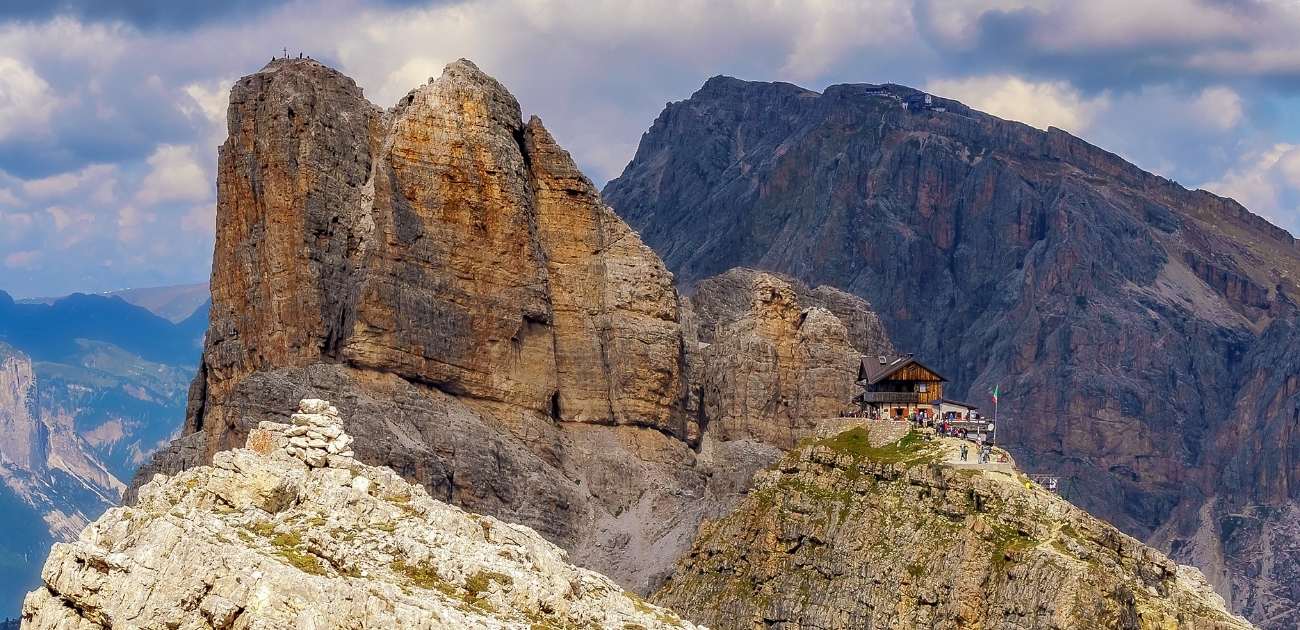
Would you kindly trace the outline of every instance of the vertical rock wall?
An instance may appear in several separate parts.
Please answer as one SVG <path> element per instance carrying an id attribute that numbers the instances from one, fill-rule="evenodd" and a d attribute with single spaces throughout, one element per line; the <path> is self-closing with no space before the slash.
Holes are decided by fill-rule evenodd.
<path id="1" fill-rule="evenodd" d="M 851 397 L 851 348 L 844 325 L 821 309 L 799 325 L 800 312 L 758 317 L 762 343 L 781 350 L 780 365 L 768 363 L 772 404 L 701 406 L 702 378 L 690 312 L 662 261 L 601 200 L 596 189 L 536 118 L 524 123 L 517 101 L 496 81 L 462 59 L 384 112 L 368 102 L 352 80 L 314 61 L 286 59 L 238 81 L 231 93 L 230 137 L 220 151 L 212 316 L 202 366 L 192 388 L 185 434 L 140 471 L 134 484 L 204 462 L 242 441 L 260 421 L 286 421 L 285 410 L 304 397 L 333 400 L 347 420 L 359 460 L 390 466 L 440 499 L 531 526 L 572 551 L 576 560 L 647 592 L 688 544 L 700 520 L 722 514 L 748 486 L 750 475 L 814 422 L 803 414 L 833 413 Z M 758 347 L 741 338 L 712 352 L 714 365 L 753 364 Z M 836 386 L 822 391 L 821 360 L 831 360 Z M 725 417 L 714 436 L 702 431 L 712 412 Z M 851 304 L 842 311 L 865 321 L 875 315 L 854 313 Z"/>

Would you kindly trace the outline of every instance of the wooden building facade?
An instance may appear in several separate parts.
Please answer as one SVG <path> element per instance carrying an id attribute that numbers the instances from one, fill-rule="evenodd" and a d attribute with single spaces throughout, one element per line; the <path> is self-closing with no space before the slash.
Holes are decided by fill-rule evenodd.
<path id="1" fill-rule="evenodd" d="M 907 417 L 920 413 L 936 417 L 944 399 L 943 386 L 947 379 L 909 354 L 889 361 L 880 356 L 876 361 L 864 357 L 861 362 L 857 382 L 865 389 L 859 398 L 863 410 L 887 417 Z"/>

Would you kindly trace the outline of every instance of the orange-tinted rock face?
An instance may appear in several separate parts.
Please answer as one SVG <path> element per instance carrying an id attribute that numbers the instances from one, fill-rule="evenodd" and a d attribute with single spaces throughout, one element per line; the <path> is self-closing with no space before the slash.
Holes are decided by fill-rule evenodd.
<path id="1" fill-rule="evenodd" d="M 393 110 L 382 112 L 368 102 L 350 79 L 313 61 L 282 60 L 237 83 L 231 95 L 230 136 L 220 155 L 218 235 L 213 277 L 214 309 L 198 404 L 192 410 L 188 429 L 206 432 L 208 454 L 244 439 L 227 403 L 233 387 L 255 370 L 333 362 L 390 373 L 458 395 L 572 421 L 654 427 L 680 437 L 688 432 L 679 406 L 684 390 L 682 338 L 671 275 L 637 237 L 601 203 L 597 192 L 536 119 L 525 125 L 513 96 L 467 61 L 450 65 L 442 77 L 409 93 Z"/>
<path id="2" fill-rule="evenodd" d="M 359 273 L 356 323 L 341 353 L 348 362 L 436 385 L 452 393 L 513 404 L 542 412 L 554 390 L 554 347 L 548 278 L 536 234 L 537 215 L 527 163 L 517 139 L 522 130 L 518 105 L 502 87 L 469 64 L 452 64 L 441 78 L 411 92 L 393 112 L 373 174 L 373 209 L 362 209 L 361 225 L 372 219 L 374 227 Z"/>
<path id="3" fill-rule="evenodd" d="M 686 547 L 701 519 L 719 515 L 745 490 L 753 471 L 771 461 L 790 429 L 766 430 L 768 420 L 791 426 L 790 413 L 766 414 L 708 438 L 706 413 L 687 402 L 695 333 L 684 319 L 689 311 L 662 262 L 610 209 L 537 119 L 524 123 L 517 102 L 499 83 L 462 60 L 385 112 L 370 104 L 350 79 L 311 60 L 279 60 L 236 84 L 231 96 L 230 137 L 221 150 L 212 315 L 203 364 L 192 388 L 185 434 L 139 473 L 134 483 L 210 460 L 215 452 L 238 445 L 260 420 L 278 420 L 302 398 L 331 399 L 348 420 L 358 459 L 389 466 L 449 502 L 531 526 L 573 551 L 575 560 L 646 592 Z M 833 346 L 847 353 L 844 326 L 824 311 L 815 334 L 834 334 Z M 764 337 L 796 353 L 814 342 L 773 338 L 803 334 L 787 326 Z M 870 319 L 849 305 L 857 328 Z"/>
<path id="4" fill-rule="evenodd" d="M 340 339 L 348 335 L 347 303 L 358 252 L 352 214 L 361 205 L 371 168 L 371 155 L 382 117 L 351 80 L 315 62 L 276 61 L 258 73 L 240 80 L 232 89 L 228 120 L 230 135 L 218 154 L 218 221 L 212 279 L 213 304 L 201 378 L 206 394 L 193 401 L 186 428 L 193 431 L 209 427 L 212 448 L 232 446 L 243 436 L 224 436 L 225 427 L 237 422 L 223 404 L 235 384 L 254 371 L 271 367 L 304 365 L 335 355 Z"/>

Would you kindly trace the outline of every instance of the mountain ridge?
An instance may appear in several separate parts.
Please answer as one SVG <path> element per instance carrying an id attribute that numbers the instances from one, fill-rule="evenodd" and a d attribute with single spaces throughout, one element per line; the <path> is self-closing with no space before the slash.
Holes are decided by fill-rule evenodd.
<path id="1" fill-rule="evenodd" d="M 1185 560 L 1195 559 L 1238 610 L 1283 627 L 1292 621 L 1298 596 L 1268 585 L 1295 581 L 1300 557 L 1288 544 L 1269 552 L 1258 541 L 1294 538 L 1283 516 L 1300 500 L 1299 443 L 1288 428 L 1300 402 L 1286 376 L 1300 368 L 1282 349 L 1295 347 L 1300 251 L 1293 236 L 1233 201 L 1204 191 L 1191 191 L 1058 129 L 1041 130 L 970 110 L 957 102 L 887 85 L 843 84 L 817 93 L 790 85 L 713 79 L 688 99 L 669 104 L 650 127 L 623 174 L 606 185 L 602 195 L 664 259 L 683 287 L 735 266 L 754 267 L 845 290 L 871 302 L 896 346 L 924 357 L 953 380 L 953 395 L 977 398 L 1000 385 L 1002 414 L 1017 421 L 1010 445 L 1027 468 L 1066 476 L 1079 504 Z M 1246 537 L 1228 541 L 1222 531 L 1243 511 L 1260 514 Z M 1263 565 L 1276 574 L 1256 578 Z"/>

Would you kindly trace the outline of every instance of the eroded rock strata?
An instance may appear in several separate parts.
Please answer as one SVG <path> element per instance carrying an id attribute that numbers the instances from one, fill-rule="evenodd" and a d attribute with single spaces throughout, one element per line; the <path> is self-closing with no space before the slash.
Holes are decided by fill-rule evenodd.
<path id="1" fill-rule="evenodd" d="M 352 447 L 358 460 L 389 467 L 443 501 L 527 525 L 570 551 L 575 562 L 602 571 L 628 587 L 647 593 L 688 546 L 701 518 L 723 515 L 748 486 L 752 474 L 811 429 L 810 414 L 836 414 L 849 401 L 854 343 L 886 343 L 867 304 L 820 290 L 791 291 L 784 280 L 772 278 L 779 301 L 754 301 L 747 287 L 744 306 L 731 311 L 729 332 L 709 331 L 710 345 L 700 344 L 689 302 L 680 297 L 664 264 L 600 199 L 599 194 L 536 118 L 523 122 L 517 102 L 501 85 L 467 61 L 459 61 L 385 111 L 369 103 L 352 80 L 312 60 L 278 60 L 234 85 L 228 119 L 231 134 L 220 150 L 212 315 L 201 370 L 193 384 L 184 434 L 138 474 L 135 484 L 211 461 L 216 453 L 240 444 L 261 421 L 288 422 L 285 410 L 302 397 L 334 400 L 352 435 L 365 437 Z M 742 366 L 754 377 L 752 389 L 723 372 Z"/>

